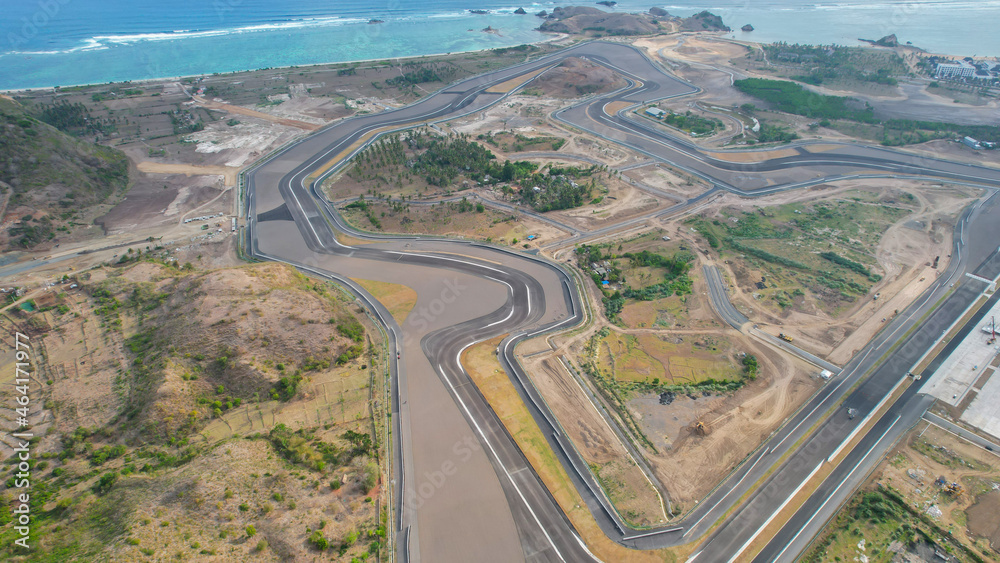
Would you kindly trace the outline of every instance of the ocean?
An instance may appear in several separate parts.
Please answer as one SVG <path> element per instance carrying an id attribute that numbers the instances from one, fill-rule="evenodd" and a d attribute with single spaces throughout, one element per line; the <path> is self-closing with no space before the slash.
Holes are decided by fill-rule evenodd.
<path id="1" fill-rule="evenodd" d="M 41 0 L 18 2 L 3 0 L 4 15 L 0 21 L 0 90 L 61 86 L 236 71 L 262 68 L 401 57 L 494 48 L 546 40 L 548 36 L 534 30 L 542 21 L 531 14 L 560 5 L 597 5 L 589 2 L 511 4 L 509 0 L 402 2 L 397 0 L 338 2 L 311 0 L 173 0 L 168 2 L 140 3 L 117 0 Z M 858 45 L 858 38 L 877 39 L 891 33 L 931 52 L 963 56 L 1000 56 L 1000 35 L 994 30 L 1000 19 L 1000 0 L 891 0 L 820 2 L 793 0 L 713 0 L 659 5 L 674 15 L 687 16 L 705 9 L 717 14 L 735 31 L 731 37 L 766 42 Z M 635 0 L 621 0 L 613 11 L 645 11 L 654 4 Z M 756 30 L 745 34 L 738 29 L 749 22 Z M 471 14 L 468 9 L 489 10 L 489 15 Z M 500 30 L 498 34 L 481 32 L 487 26 Z M 522 6 L 530 15 L 513 14 Z M 372 18 L 385 23 L 368 24 Z"/>

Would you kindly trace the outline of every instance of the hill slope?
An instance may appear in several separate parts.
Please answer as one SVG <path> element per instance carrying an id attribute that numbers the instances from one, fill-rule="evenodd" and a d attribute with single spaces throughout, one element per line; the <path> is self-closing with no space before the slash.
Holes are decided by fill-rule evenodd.
<path id="1" fill-rule="evenodd" d="M 548 18 L 538 29 L 544 32 L 579 34 L 613 35 L 645 35 L 657 33 L 661 31 L 656 19 L 646 14 L 608 13 L 591 7 L 570 7 L 564 8 L 556 7 Z"/>
<path id="2" fill-rule="evenodd" d="M 67 281 L 58 292 L 37 292 L 37 310 L 7 309 L 0 319 L 8 333 L 16 327 L 31 334 L 36 371 L 44 385 L 30 387 L 38 407 L 31 415 L 33 469 L 30 487 L 32 552 L 26 554 L 15 546 L 10 509 L 0 510 L 0 561 L 147 561 L 183 559 L 190 561 L 284 561 L 374 559 L 373 554 L 384 551 L 383 473 L 386 438 L 380 424 L 388 416 L 370 397 L 383 397 L 387 360 L 381 338 L 350 298 L 328 283 L 307 278 L 285 265 L 270 263 L 208 271 L 173 265 L 159 249 L 119 264 L 78 275 L 74 290 Z M 0 482 L 0 501 L 8 507 L 23 490 L 12 479 Z M 0 436 L 0 458 L 8 459 L 12 451 L 11 439 Z M 11 416 L 0 411 L 0 424 L 12 428 Z"/>
<path id="3" fill-rule="evenodd" d="M 0 234 L 0 245 L 13 248 L 31 248 L 55 238 L 58 229 L 68 233 L 70 220 L 83 218 L 86 208 L 105 202 L 128 187 L 129 165 L 125 154 L 115 149 L 79 140 L 37 119 L 15 101 L 0 96 L 0 219 L 7 228 Z"/>

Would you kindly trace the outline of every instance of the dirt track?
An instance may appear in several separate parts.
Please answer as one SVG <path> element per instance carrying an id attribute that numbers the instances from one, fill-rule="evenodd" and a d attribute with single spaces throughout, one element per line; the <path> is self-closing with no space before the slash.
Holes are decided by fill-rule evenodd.
<path id="1" fill-rule="evenodd" d="M 143 161 L 136 164 L 137 168 L 142 172 L 160 174 L 183 174 L 187 177 L 199 175 L 220 175 L 224 177 L 226 186 L 229 187 L 236 185 L 239 168 L 235 167 L 219 165 L 198 165 L 179 163 L 165 163 L 149 161 Z"/>
<path id="2" fill-rule="evenodd" d="M 193 96 L 193 99 L 200 105 L 206 108 L 223 110 L 227 112 L 266 120 L 275 123 L 310 131 L 318 129 L 321 125 L 306 122 L 292 119 L 278 117 L 270 114 L 235 105 L 205 100 L 203 97 Z"/>

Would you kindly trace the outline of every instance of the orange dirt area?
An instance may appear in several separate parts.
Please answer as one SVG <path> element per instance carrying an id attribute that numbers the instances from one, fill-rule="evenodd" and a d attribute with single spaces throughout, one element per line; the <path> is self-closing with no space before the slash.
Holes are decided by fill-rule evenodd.
<path id="1" fill-rule="evenodd" d="M 221 110 L 236 114 L 254 117 L 282 125 L 293 127 L 309 131 L 319 129 L 321 125 L 306 122 L 292 119 L 278 117 L 270 114 L 235 105 L 211 101 L 198 96 L 193 96 L 193 99 L 200 105 L 207 108 Z"/>
<path id="2" fill-rule="evenodd" d="M 237 177 L 240 169 L 236 167 L 220 165 L 198 165 L 178 163 L 167 163 L 148 161 L 141 161 L 136 164 L 138 170 L 148 173 L 161 174 L 183 174 L 188 177 L 199 175 L 220 175 L 224 177 L 226 186 L 235 186 L 237 182 Z"/>
<path id="3" fill-rule="evenodd" d="M 777 158 L 782 158 L 795 156 L 799 153 L 794 149 L 787 148 L 762 151 L 744 151 L 722 152 L 712 152 L 707 154 L 714 158 L 730 162 L 755 163 Z"/>
<path id="4" fill-rule="evenodd" d="M 346 156 L 366 143 L 378 133 L 384 130 L 380 129 L 367 133 L 343 150 L 335 155 L 309 176 L 309 179 L 313 179 L 318 178 L 331 168 L 341 162 Z"/>
<path id="5" fill-rule="evenodd" d="M 500 84 L 493 86 L 486 90 L 487 93 L 508 93 L 520 86 L 528 82 L 553 67 L 550 66 L 511 79 Z"/>
<path id="6" fill-rule="evenodd" d="M 470 347 L 462 354 L 461 363 L 517 443 L 521 450 L 592 553 L 602 560 L 627 562 L 671 562 L 682 561 L 694 548 L 693 544 L 667 550 L 647 551 L 629 550 L 610 540 L 599 527 L 573 485 L 567 473 L 555 457 L 539 428 L 533 420 L 507 376 L 500 367 L 494 352 L 503 336 Z"/>
<path id="7" fill-rule="evenodd" d="M 617 102 L 612 102 L 605 105 L 604 108 L 605 113 L 612 116 L 616 114 L 620 111 L 635 104 L 633 102 L 623 101 L 615 101 Z"/>

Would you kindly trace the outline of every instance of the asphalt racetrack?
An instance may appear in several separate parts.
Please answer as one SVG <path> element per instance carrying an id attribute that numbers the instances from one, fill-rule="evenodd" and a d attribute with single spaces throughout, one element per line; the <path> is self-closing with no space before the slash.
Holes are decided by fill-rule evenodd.
<path id="1" fill-rule="evenodd" d="M 631 531 L 621 522 L 514 357 L 515 342 L 541 332 L 572 327 L 583 319 L 579 288 L 563 267 L 527 254 L 474 243 L 427 238 L 374 236 L 351 232 L 365 244 L 342 245 L 336 231 L 351 231 L 314 187 L 378 135 L 477 112 L 501 100 L 506 94 L 486 92 L 492 86 L 578 56 L 612 68 L 630 80 L 629 87 L 556 112 L 557 119 L 709 180 L 715 188 L 750 196 L 803 187 L 842 178 L 882 175 L 937 178 L 990 188 L 1000 187 L 1000 170 L 927 158 L 876 147 L 825 143 L 823 152 L 811 152 L 808 141 L 791 145 L 799 154 L 745 165 L 710 156 L 686 141 L 663 134 L 620 112 L 611 116 L 603 110 L 612 101 L 643 102 L 695 93 L 698 89 L 670 75 L 636 49 L 619 43 L 590 42 L 504 69 L 461 81 L 402 109 L 341 120 L 279 150 L 245 172 L 246 248 L 256 258 L 282 261 L 346 285 L 382 323 L 390 337 L 390 354 L 400 358 L 393 368 L 394 530 L 399 561 L 586 561 L 594 558 L 459 363 L 460 352 L 475 342 L 509 334 L 497 349 L 502 365 L 605 534 L 629 548 L 646 549 L 698 542 L 697 561 L 726 561 L 737 555 L 803 479 L 852 433 L 852 427 L 824 409 L 853 386 L 843 381 L 866 380 L 847 400 L 870 412 L 919 347 L 981 290 L 961 274 L 976 269 L 989 276 L 1000 264 L 994 253 L 1000 231 L 999 198 L 985 199 L 966 211 L 956 233 L 955 257 L 938 283 L 886 328 L 849 366 L 682 521 L 654 530 Z M 350 277 L 405 284 L 418 292 L 417 306 L 400 325 Z M 867 439 L 887 431 L 870 451 L 884 445 L 924 403 L 908 397 L 897 420 L 885 430 L 881 420 Z M 802 523 L 832 504 L 819 497 L 811 513 L 803 515 Z M 803 437 L 803 445 L 784 462 L 778 459 Z M 776 475 L 758 487 L 758 480 L 775 464 Z M 726 521 L 709 536 L 703 535 L 728 511 Z M 926 321 L 921 317 L 945 295 L 946 299 Z M 807 534 L 782 529 L 790 542 Z M 777 552 L 769 544 L 765 553 L 786 558 L 792 551 Z M 920 323 L 917 331 L 899 330 L 904 322 Z M 746 491 L 751 493 L 736 510 L 728 512 Z M 708 194 L 666 211 L 677 212 Z M 881 366 L 867 379 L 866 372 L 881 360 Z M 904 345 L 891 348 L 906 333 Z"/>

